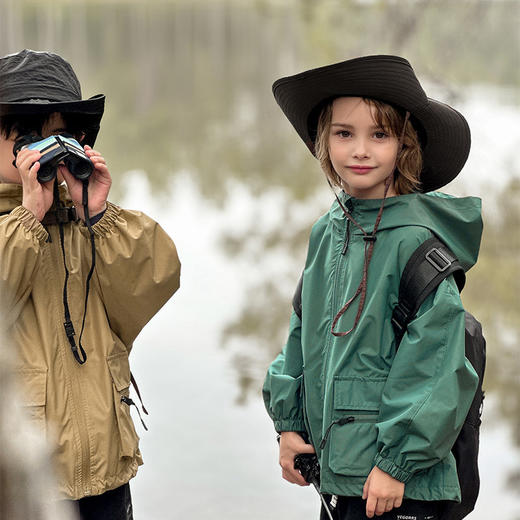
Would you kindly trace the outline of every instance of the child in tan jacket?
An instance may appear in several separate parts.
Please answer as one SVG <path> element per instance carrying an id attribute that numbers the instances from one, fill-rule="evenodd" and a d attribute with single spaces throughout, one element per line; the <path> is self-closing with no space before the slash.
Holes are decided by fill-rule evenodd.
<path id="1" fill-rule="evenodd" d="M 134 340 L 144 326 L 179 287 L 180 264 L 174 243 L 159 225 L 141 212 L 125 210 L 107 201 L 112 180 L 105 159 L 93 148 L 104 109 L 104 95 L 83 100 L 78 80 L 71 66 L 57 54 L 25 50 L 0 59 L 0 307 L 4 320 L 3 331 L 16 347 L 16 374 L 23 390 L 24 404 L 32 420 L 51 444 L 59 482 L 58 497 L 76 501 L 82 519 L 132 519 L 132 509 L 128 481 L 135 475 L 142 460 L 129 408 L 134 403 L 129 396 L 131 377 L 128 357 Z M 92 171 L 86 181 L 72 174 L 66 160 L 58 164 L 47 181 L 41 177 L 48 151 L 28 143 L 51 137 L 51 142 L 63 142 L 55 136 L 76 140 Z"/>

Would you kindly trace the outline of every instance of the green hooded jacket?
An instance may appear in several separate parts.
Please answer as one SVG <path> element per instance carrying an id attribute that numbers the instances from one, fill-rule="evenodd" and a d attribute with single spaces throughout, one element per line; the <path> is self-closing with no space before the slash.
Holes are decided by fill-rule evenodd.
<path id="1" fill-rule="evenodd" d="M 412 252 L 434 233 L 455 253 L 466 271 L 476 262 L 482 230 L 479 198 L 456 198 L 439 193 L 415 194 L 387 198 L 369 268 L 366 301 L 359 323 L 349 335 L 339 338 L 331 334 L 332 321 L 345 302 L 353 296 L 361 280 L 364 261 L 364 236 L 356 227 L 349 225 L 338 202 L 312 228 L 303 280 L 301 321 L 293 311 L 287 343 L 268 371 L 263 390 L 265 404 L 277 431 L 307 431 L 320 460 L 322 492 L 344 496 L 360 496 L 368 474 L 375 465 L 405 484 L 405 498 L 420 500 L 461 500 L 454 457 L 450 451 L 472 402 L 478 378 L 464 354 L 464 311 L 457 288 L 452 276 L 443 281 L 425 301 L 403 337 L 397 352 L 391 321 L 392 310 L 397 302 L 401 274 Z M 361 200 L 342 194 L 342 200 L 356 221 L 368 232 L 372 231 L 382 200 Z M 335 331 L 346 331 L 353 327 L 359 296 L 336 324 Z"/>

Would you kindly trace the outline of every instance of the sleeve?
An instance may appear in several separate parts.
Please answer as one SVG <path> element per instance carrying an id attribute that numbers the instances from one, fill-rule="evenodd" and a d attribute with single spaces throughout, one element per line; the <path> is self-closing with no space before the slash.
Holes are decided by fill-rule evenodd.
<path id="1" fill-rule="evenodd" d="M 276 432 L 289 431 L 296 431 L 301 432 L 306 431 L 303 416 L 303 405 L 301 396 L 303 381 L 303 364 L 301 342 L 301 322 L 299 317 L 293 312 L 291 317 L 288 340 L 282 351 L 269 367 L 263 388 L 263 396 L 265 405 L 269 415 L 273 421 Z"/>
<path id="2" fill-rule="evenodd" d="M 439 285 L 436 291 L 425 300 L 416 317 L 409 325 L 394 359 L 383 393 L 378 428 L 377 453 L 374 464 L 393 477 L 405 483 L 417 472 L 433 466 L 448 455 L 462 426 L 473 399 L 478 382 L 478 376 L 465 356 L 465 314 L 452 275 Z"/>
<path id="3" fill-rule="evenodd" d="M 8 214 L 0 218 L 0 307 L 2 311 L 3 326 L 8 327 L 15 322 L 31 293 L 32 281 L 37 269 L 42 249 L 48 237 L 47 231 L 29 210 L 19 205 Z"/>
<path id="4" fill-rule="evenodd" d="M 103 303 L 112 329 L 127 346 L 131 345 L 141 330 L 175 292 L 180 285 L 180 263 L 174 243 L 159 224 L 141 212 L 124 210 L 110 203 L 101 220 L 92 227 L 95 234 L 96 246 L 96 266 L 95 270 Z M 81 232 L 85 237 L 89 237 L 88 228 L 81 226 Z"/>

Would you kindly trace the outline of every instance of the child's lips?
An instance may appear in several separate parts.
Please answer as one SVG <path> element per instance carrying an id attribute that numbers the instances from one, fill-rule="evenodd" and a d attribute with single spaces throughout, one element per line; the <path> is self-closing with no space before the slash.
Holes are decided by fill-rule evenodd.
<path id="1" fill-rule="evenodd" d="M 367 173 L 376 167 L 370 166 L 352 165 L 348 165 L 347 168 L 357 173 L 362 174 Z"/>

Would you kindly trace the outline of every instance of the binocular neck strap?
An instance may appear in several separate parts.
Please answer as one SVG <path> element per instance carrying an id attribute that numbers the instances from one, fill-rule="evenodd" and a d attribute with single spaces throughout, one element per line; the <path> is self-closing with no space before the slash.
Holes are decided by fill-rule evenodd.
<path id="1" fill-rule="evenodd" d="M 67 289 L 69 276 L 69 272 L 67 267 L 64 243 L 64 234 L 63 223 L 59 223 L 60 242 L 65 270 L 65 278 L 63 292 L 64 320 L 64 328 L 73 354 L 76 360 L 80 364 L 84 364 L 87 359 L 87 355 L 82 345 L 81 341 L 84 330 L 90 285 L 90 281 L 93 275 L 95 264 L 95 248 L 94 233 L 90 222 L 90 218 L 88 210 L 88 178 L 83 183 L 82 203 L 85 216 L 85 222 L 89 230 L 91 245 L 91 257 L 92 255 L 91 267 L 87 277 L 84 308 L 81 330 L 77 346 L 74 336 L 75 332 L 71 317 L 68 302 L 68 293 Z M 56 179 L 54 186 L 55 202 L 59 210 L 62 204 L 59 195 L 58 184 Z"/>

